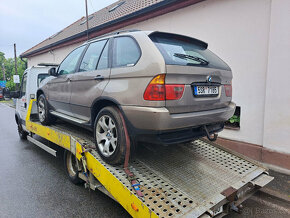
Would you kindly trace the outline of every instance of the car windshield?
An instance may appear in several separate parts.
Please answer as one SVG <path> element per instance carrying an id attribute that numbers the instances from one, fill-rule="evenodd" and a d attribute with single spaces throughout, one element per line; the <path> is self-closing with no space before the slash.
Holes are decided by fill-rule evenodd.
<path id="1" fill-rule="evenodd" d="M 226 70 L 231 70 L 225 62 L 224 62 L 217 56 L 204 46 L 205 43 L 199 41 L 195 39 L 179 35 L 163 33 L 154 33 L 150 35 L 151 40 L 155 43 L 158 49 L 159 49 L 165 60 L 166 64 L 171 65 L 179 65 L 196 66 L 214 68 Z"/>

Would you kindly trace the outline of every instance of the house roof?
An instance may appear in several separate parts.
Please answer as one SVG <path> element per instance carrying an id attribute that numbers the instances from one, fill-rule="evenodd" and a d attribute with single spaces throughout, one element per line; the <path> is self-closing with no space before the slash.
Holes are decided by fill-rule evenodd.
<path id="1" fill-rule="evenodd" d="M 120 0 L 88 16 L 89 24 L 89 36 L 91 38 L 119 29 L 129 25 L 135 23 L 157 16 L 204 0 Z M 81 18 L 62 30 L 53 35 L 21 54 L 20 57 L 29 57 L 43 53 L 53 49 L 62 47 L 79 42 L 87 41 L 86 20 L 85 16 Z"/>

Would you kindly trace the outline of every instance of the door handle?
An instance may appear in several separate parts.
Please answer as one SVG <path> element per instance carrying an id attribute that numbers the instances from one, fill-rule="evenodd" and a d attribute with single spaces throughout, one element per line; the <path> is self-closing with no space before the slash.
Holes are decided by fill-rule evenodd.
<path id="1" fill-rule="evenodd" d="M 104 80 L 104 76 L 100 75 L 98 75 L 94 77 L 94 80 Z"/>

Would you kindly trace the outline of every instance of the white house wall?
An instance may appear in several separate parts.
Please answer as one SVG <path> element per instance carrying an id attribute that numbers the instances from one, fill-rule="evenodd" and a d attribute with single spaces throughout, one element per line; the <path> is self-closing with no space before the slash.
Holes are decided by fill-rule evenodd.
<path id="1" fill-rule="evenodd" d="M 290 65 L 286 65 L 290 59 L 290 47 L 289 42 L 290 36 L 289 19 L 290 21 L 289 0 L 208 0 L 152 19 L 126 27 L 126 29 L 156 30 L 180 33 L 201 39 L 209 43 L 209 48 L 229 64 L 233 72 L 233 100 L 241 109 L 241 130 L 225 130 L 219 135 L 225 138 L 261 145 L 276 151 L 290 153 L 290 143 L 287 138 L 290 134 L 290 118 L 289 114 L 290 102 L 288 89 Z M 29 66 L 42 62 L 60 63 L 63 58 L 74 48 L 80 44 L 62 48 L 40 55 L 28 59 Z"/>
<path id="2" fill-rule="evenodd" d="M 224 130 L 220 135 L 226 138 L 262 145 L 263 141 L 264 108 L 265 102 L 265 78 L 267 70 L 268 46 L 270 6 L 271 0 L 209 0 L 146 21 L 127 27 L 131 29 L 156 30 L 174 32 L 192 36 L 205 41 L 209 43 L 209 48 L 229 64 L 233 72 L 233 101 L 239 106 L 241 106 L 241 126 L 240 130 Z"/>
<path id="3" fill-rule="evenodd" d="M 290 153 L 290 144 L 289 140 L 290 132 L 290 0 L 273 0 L 272 3 L 270 30 L 271 28 L 270 35 L 268 65 L 266 88 L 265 118 L 264 125 L 264 140 L 263 145 L 268 148 L 289 153 Z"/>
<path id="4" fill-rule="evenodd" d="M 54 50 L 38 55 L 28 58 L 28 67 L 35 66 L 40 63 L 51 63 L 60 64 L 61 62 L 67 55 L 69 53 L 76 47 L 80 45 L 82 43 L 78 43 L 76 44 L 64 47 Z"/>

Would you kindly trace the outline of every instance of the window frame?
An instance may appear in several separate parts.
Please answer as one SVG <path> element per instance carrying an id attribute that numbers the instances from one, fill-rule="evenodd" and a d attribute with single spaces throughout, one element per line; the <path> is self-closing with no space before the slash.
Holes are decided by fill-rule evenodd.
<path id="1" fill-rule="evenodd" d="M 103 48 L 102 49 L 99 57 L 95 68 L 94 70 L 98 70 L 97 69 L 99 62 L 99 61 L 101 57 L 105 47 L 106 47 L 107 43 L 109 43 L 110 39 L 111 38 L 104 38 L 106 39 L 102 39 L 94 41 L 93 41 L 87 44 L 83 54 L 80 56 L 80 60 L 78 62 L 77 67 L 75 71 L 75 73 L 78 72 L 91 72 L 89 71 L 80 71 L 80 67 L 84 57 L 90 45 L 94 43 L 106 40 L 106 43 L 105 43 Z M 110 67 L 109 62 L 108 64 L 108 68 L 110 68 Z M 109 60 L 110 58 L 110 52 L 109 54 Z M 109 48 L 110 50 L 110 47 Z"/>
<path id="2" fill-rule="evenodd" d="M 77 72 L 76 70 L 78 69 L 80 63 L 80 59 L 82 59 L 84 55 L 84 53 L 87 49 L 88 48 L 88 44 L 83 44 L 85 45 L 82 45 L 78 47 L 77 47 L 70 52 L 62 61 L 58 66 L 57 71 L 57 76 L 63 76 L 70 75 L 68 74 L 64 74 L 60 75 L 59 73 L 59 69 L 62 64 L 66 59 L 69 55 L 77 49 L 82 48 L 80 47 L 84 47 L 84 48 L 76 64 L 76 66 L 73 72 L 71 73 L 70 74 L 73 74 Z"/>
<path id="3" fill-rule="evenodd" d="M 108 44 L 108 66 L 107 68 L 99 69 L 101 70 L 110 69 L 112 68 L 112 44 L 113 40 L 112 38 L 108 38 L 108 40 L 103 49 L 100 55 L 96 68 L 96 70 L 100 70 L 98 69 L 99 62 L 101 57 L 102 57 L 104 50 Z"/>
<path id="4" fill-rule="evenodd" d="M 111 58 L 111 66 L 112 70 L 114 68 L 118 68 L 133 67 L 137 65 L 142 56 L 142 51 L 140 46 L 138 42 L 133 36 L 129 35 L 124 35 L 120 36 L 117 36 L 113 37 Z M 135 63 L 133 64 L 135 65 L 129 66 L 113 66 L 114 59 L 115 57 L 116 41 L 114 41 L 118 38 L 122 38 L 120 37 L 124 37 L 133 39 L 134 42 L 137 46 L 139 53 L 139 57 Z"/>
<path id="5" fill-rule="evenodd" d="M 25 72 L 22 77 L 21 85 L 20 92 L 20 97 L 21 99 L 24 95 L 25 97 L 25 95 L 27 91 L 27 72 Z M 23 90 L 23 85 L 24 77 L 26 77 L 26 83 L 25 92 L 23 95 L 23 91 L 22 88 Z"/>

